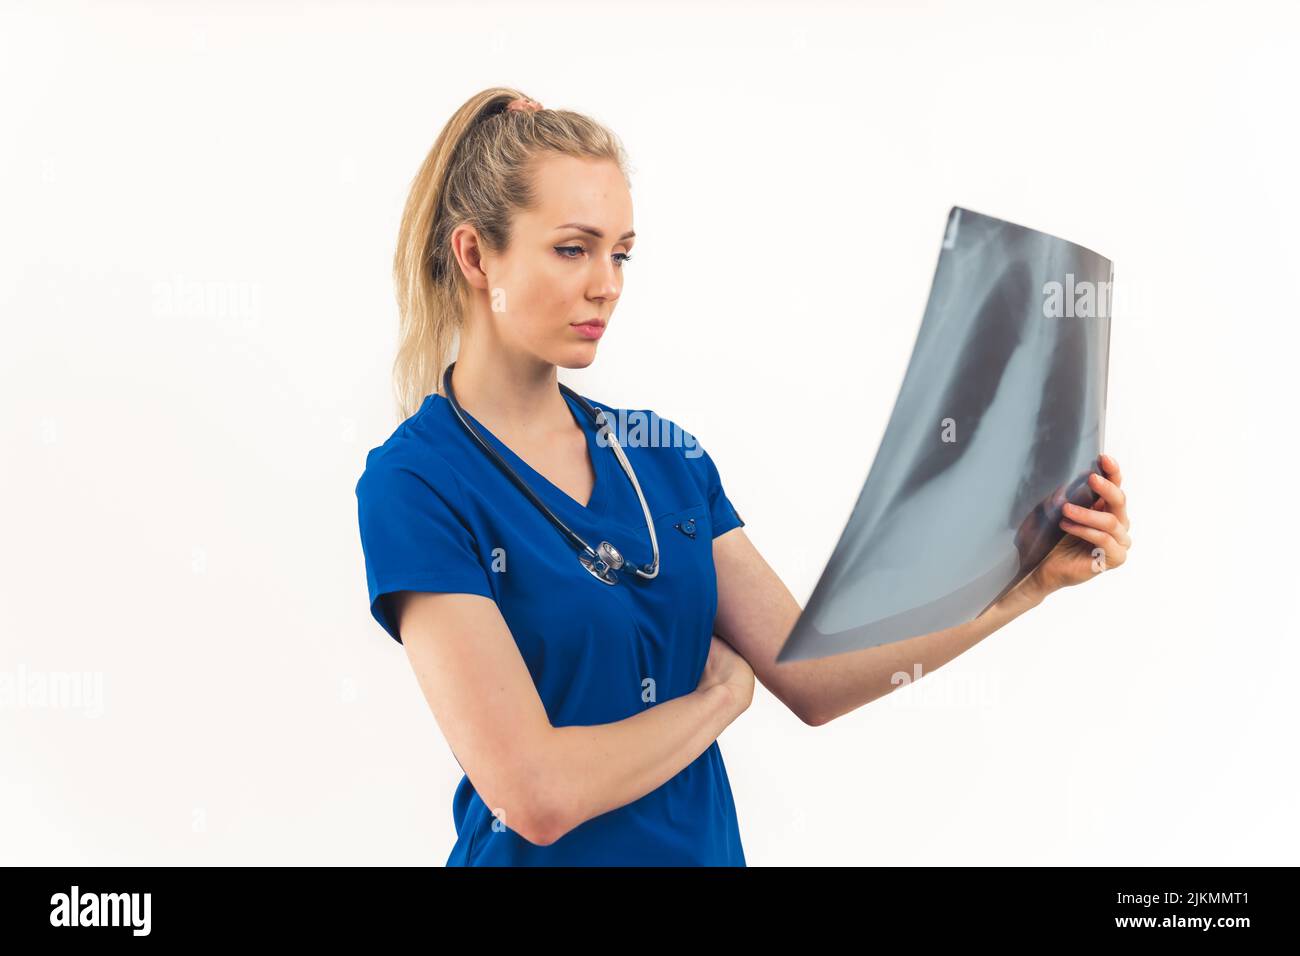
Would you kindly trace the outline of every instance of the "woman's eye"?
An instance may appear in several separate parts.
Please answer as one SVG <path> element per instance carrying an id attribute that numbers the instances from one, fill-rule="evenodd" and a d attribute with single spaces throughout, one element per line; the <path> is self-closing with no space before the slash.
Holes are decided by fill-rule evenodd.
<path id="1" fill-rule="evenodd" d="M 583 247 L 574 245 L 575 246 L 564 246 L 554 247 L 557 252 L 564 258 L 571 259 L 577 258 L 577 253 L 582 253 L 585 251 Z M 620 268 L 626 262 L 631 260 L 632 256 L 626 253 L 615 253 L 613 256 Z M 571 256 L 569 253 L 575 253 Z"/>

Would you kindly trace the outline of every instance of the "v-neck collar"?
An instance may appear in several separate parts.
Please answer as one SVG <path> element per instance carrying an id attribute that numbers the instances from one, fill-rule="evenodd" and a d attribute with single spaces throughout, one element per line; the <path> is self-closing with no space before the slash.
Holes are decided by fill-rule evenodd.
<path id="1" fill-rule="evenodd" d="M 528 486 L 555 511 L 557 507 L 592 518 L 604 514 L 607 504 L 610 481 L 609 477 L 608 460 L 612 452 L 608 447 L 602 447 L 597 440 L 597 425 L 573 398 L 562 391 L 563 396 L 586 439 L 588 452 L 595 476 L 594 484 L 589 501 L 583 505 L 533 468 L 466 410 L 462 409 L 467 419 Z M 450 407 L 450 399 L 435 393 L 433 397 L 445 402 L 456 427 L 479 455 L 483 451 L 455 417 L 455 410 Z"/>

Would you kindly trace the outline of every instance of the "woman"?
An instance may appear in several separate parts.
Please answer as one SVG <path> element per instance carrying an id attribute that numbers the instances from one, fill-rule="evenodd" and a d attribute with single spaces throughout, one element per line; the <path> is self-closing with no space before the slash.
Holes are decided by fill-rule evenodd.
<path id="1" fill-rule="evenodd" d="M 405 207 L 395 265 L 401 315 L 401 340 L 395 370 L 403 421 L 386 443 L 370 452 L 356 491 L 373 617 L 404 647 L 440 728 L 465 773 L 452 800 L 457 837 L 447 865 L 746 865 L 732 795 L 716 737 L 750 705 L 756 677 L 803 721 L 815 727 L 889 692 L 901 661 L 931 672 L 1059 588 L 1094 577 L 1099 547 L 1109 568 L 1123 563 L 1130 538 L 1118 465 L 1106 457 L 1108 476 L 1091 479 L 1102 500 L 1061 525 L 1070 533 L 1028 579 L 972 623 L 889 645 L 776 668 L 774 658 L 802 609 L 750 542 L 710 457 L 688 432 L 648 410 L 622 410 L 585 400 L 640 436 L 619 435 L 635 485 L 578 396 L 560 390 L 556 369 L 588 367 L 621 293 L 634 239 L 625 155 L 610 131 L 578 113 L 548 110 L 512 89 L 496 88 L 475 95 L 454 114 L 421 167 Z M 539 504 L 590 546 L 608 540 L 627 562 L 621 569 L 588 564 Z M 460 337 L 457 358 L 447 364 L 454 335 Z M 518 486 L 489 450 L 519 477 Z"/>

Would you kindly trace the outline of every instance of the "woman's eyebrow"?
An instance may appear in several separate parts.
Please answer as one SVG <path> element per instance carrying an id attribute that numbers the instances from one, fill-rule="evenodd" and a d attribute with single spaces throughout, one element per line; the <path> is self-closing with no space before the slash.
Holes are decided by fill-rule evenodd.
<path id="1" fill-rule="evenodd" d="M 578 223 L 565 223 L 554 228 L 557 230 L 568 228 L 575 228 L 585 232 L 597 238 L 604 238 L 603 232 L 596 227 Z M 618 238 L 621 240 L 632 238 L 636 235 L 634 231 L 628 231 Z"/>

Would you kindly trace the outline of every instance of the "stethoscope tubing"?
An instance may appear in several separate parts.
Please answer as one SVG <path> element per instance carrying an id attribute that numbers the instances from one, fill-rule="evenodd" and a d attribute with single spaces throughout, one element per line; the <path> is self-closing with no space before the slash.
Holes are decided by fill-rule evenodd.
<path id="1" fill-rule="evenodd" d="M 498 467 L 567 540 L 590 560 L 604 566 L 607 556 L 594 549 L 552 511 L 470 423 L 455 396 L 451 381 L 454 361 L 444 371 L 443 384 L 445 393 L 460 422 Z M 649 508 L 634 471 L 623 450 L 614 435 L 602 410 L 596 408 L 563 383 L 558 383 L 562 392 L 573 398 L 601 430 L 637 494 L 647 526 L 652 546 L 653 558 L 651 565 L 631 566 L 635 574 L 646 580 L 655 579 L 659 570 L 659 548 Z M 616 583 L 593 569 L 588 561 L 582 563 L 598 578 L 607 583 Z"/>

